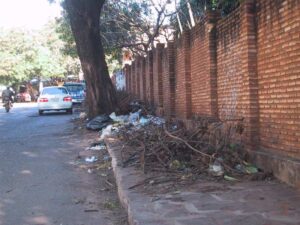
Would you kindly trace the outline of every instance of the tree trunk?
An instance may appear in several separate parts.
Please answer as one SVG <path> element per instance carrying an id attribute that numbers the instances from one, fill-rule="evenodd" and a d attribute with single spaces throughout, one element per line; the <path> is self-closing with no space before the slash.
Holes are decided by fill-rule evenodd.
<path id="1" fill-rule="evenodd" d="M 70 21 L 72 32 L 74 36 L 78 53 L 87 87 L 87 96 L 88 116 L 91 118 L 104 113 L 110 113 L 114 111 L 117 105 L 116 94 L 115 90 L 109 75 L 107 64 L 106 64 L 104 51 L 101 40 L 100 33 L 100 14 L 105 0 L 66 0 L 65 3 L 66 8 Z"/>

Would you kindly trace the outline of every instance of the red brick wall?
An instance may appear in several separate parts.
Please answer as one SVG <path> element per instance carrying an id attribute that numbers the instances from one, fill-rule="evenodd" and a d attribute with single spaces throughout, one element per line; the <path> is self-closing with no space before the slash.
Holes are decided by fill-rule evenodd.
<path id="1" fill-rule="evenodd" d="M 176 83 L 175 106 L 175 110 L 177 118 L 185 119 L 190 118 L 192 113 L 191 108 L 191 77 L 190 54 L 190 31 L 184 31 L 181 37 L 176 42 L 177 46 L 176 53 Z"/>
<path id="2" fill-rule="evenodd" d="M 150 51 L 147 53 L 146 62 L 146 96 L 147 102 L 151 104 L 152 105 L 154 101 L 153 84 L 153 53 L 154 52 Z"/>
<path id="3" fill-rule="evenodd" d="M 151 52 L 148 53 L 145 67 L 147 100 L 152 103 L 155 99 L 156 106 L 164 106 L 165 116 L 175 115 L 181 119 L 188 119 L 194 115 L 215 116 L 222 120 L 231 120 L 240 119 L 244 121 L 245 129 L 243 139 L 250 149 L 271 149 L 300 159 L 300 0 L 245 0 L 241 6 L 225 18 L 219 19 L 216 15 L 208 14 L 204 20 L 190 31 L 186 31 L 173 43 L 174 47 L 165 49 L 163 55 L 158 49 L 154 49 L 154 59 Z M 134 82 L 137 78 L 131 77 L 132 81 L 130 90 L 136 90 Z M 135 76 L 135 62 L 131 67 L 131 76 Z M 143 83 L 139 83 L 142 88 Z"/>
<path id="4" fill-rule="evenodd" d="M 154 103 L 156 107 L 162 107 L 163 105 L 163 91 L 162 86 L 163 88 L 162 79 L 162 62 L 163 56 L 164 44 L 157 44 L 156 48 L 153 51 L 153 83 L 154 99 Z"/>
<path id="5" fill-rule="evenodd" d="M 192 29 L 191 34 L 191 83 L 192 95 L 191 93 L 192 101 L 192 111 L 194 115 L 209 116 L 217 116 L 217 84 L 216 77 L 217 79 L 216 60 L 216 41 L 214 25 L 216 16 L 210 12 L 202 22 L 198 24 Z"/>
<path id="6" fill-rule="evenodd" d="M 141 59 L 140 56 L 138 56 L 135 61 L 136 75 L 136 85 L 137 83 L 136 90 L 136 94 L 137 98 L 141 98 L 140 92 L 141 88 L 140 84 L 141 74 L 142 76 L 141 71 L 141 62 L 140 64 Z"/>
<path id="7" fill-rule="evenodd" d="M 218 114 L 220 119 L 233 119 L 243 117 L 240 113 L 241 106 L 240 103 L 242 88 L 242 78 L 243 76 L 241 68 L 242 68 L 241 52 L 242 42 L 240 37 L 241 27 L 241 10 L 239 9 L 234 12 L 228 17 L 217 22 L 217 70 L 218 78 L 217 82 L 218 90 Z"/>
<path id="8" fill-rule="evenodd" d="M 265 0 L 259 0 L 256 5 L 257 17 L 258 70 L 259 86 L 259 95 L 260 115 L 259 119 L 260 125 L 260 141 L 263 148 L 276 150 L 284 152 L 289 155 L 300 158 L 300 1 L 294 0 L 277 1 Z"/>
<path id="9" fill-rule="evenodd" d="M 169 42 L 163 53 L 162 67 L 163 69 L 162 76 L 163 82 L 162 80 L 163 86 L 163 100 L 164 116 L 168 117 L 172 117 L 175 116 L 175 55 L 174 42 Z"/>
<path id="10" fill-rule="evenodd" d="M 145 66 L 146 62 L 144 57 L 141 57 L 140 60 L 140 99 L 144 101 L 146 101 L 146 74 L 145 76 L 146 71 L 146 67 Z"/>
<path id="11" fill-rule="evenodd" d="M 135 63 L 133 60 L 131 68 L 131 93 L 134 95 L 136 95 L 136 73 L 135 75 L 136 71 L 135 73 L 136 67 L 135 68 Z"/>
<path id="12" fill-rule="evenodd" d="M 228 17 L 217 22 L 217 58 L 218 114 L 221 120 L 243 119 L 245 128 L 243 139 L 249 148 L 254 149 L 259 145 L 258 101 L 257 63 L 257 54 L 255 16 L 255 7 L 254 0 L 246 0 L 243 5 L 232 13 Z"/>

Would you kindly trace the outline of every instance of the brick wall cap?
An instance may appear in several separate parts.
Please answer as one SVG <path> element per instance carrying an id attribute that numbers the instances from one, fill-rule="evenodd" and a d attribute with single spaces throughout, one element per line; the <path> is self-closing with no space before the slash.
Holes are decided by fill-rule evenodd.
<path id="1" fill-rule="evenodd" d="M 202 21 L 199 23 L 203 22 L 201 23 L 206 22 L 215 22 L 220 19 L 221 19 L 221 14 L 220 10 L 206 10 L 205 13 L 204 17 Z"/>

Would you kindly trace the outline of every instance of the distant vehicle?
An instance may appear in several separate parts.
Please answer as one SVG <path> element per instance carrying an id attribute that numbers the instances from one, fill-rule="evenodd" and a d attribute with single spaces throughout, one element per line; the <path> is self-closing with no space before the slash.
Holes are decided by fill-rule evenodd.
<path id="1" fill-rule="evenodd" d="M 85 83 L 79 83 L 71 82 L 67 82 L 66 84 L 65 82 L 63 86 L 67 88 L 68 92 L 71 94 L 73 103 L 82 103 L 85 99 L 86 91 L 85 93 L 86 86 L 85 88 Z"/>
<path id="2" fill-rule="evenodd" d="M 70 94 L 66 88 L 64 87 L 53 86 L 49 87 L 45 87 L 40 95 L 38 99 L 38 106 L 39 114 L 42 115 L 44 111 L 55 111 L 66 110 L 67 113 L 71 114 L 73 113 L 72 106 L 72 98 Z"/>
<path id="3" fill-rule="evenodd" d="M 32 100 L 30 94 L 26 92 L 22 92 L 24 93 L 18 93 L 16 97 L 16 101 L 19 102 L 31 102 Z"/>
<path id="4" fill-rule="evenodd" d="M 30 93 L 29 93 L 26 85 L 20 85 L 19 89 L 18 94 L 16 94 L 14 101 L 17 102 L 31 102 L 32 100 Z"/>

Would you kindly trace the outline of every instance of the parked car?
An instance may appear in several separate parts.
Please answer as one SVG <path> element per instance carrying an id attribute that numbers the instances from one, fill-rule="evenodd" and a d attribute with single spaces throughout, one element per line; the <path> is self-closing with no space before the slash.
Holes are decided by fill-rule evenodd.
<path id="1" fill-rule="evenodd" d="M 82 103 L 84 101 L 86 93 L 85 92 L 85 84 L 83 83 L 67 82 L 66 84 L 65 82 L 63 86 L 67 88 L 72 97 L 73 104 L 74 103 Z"/>
<path id="2" fill-rule="evenodd" d="M 26 92 L 22 92 L 24 93 L 18 93 L 16 97 L 16 101 L 19 102 L 31 102 L 32 99 L 31 98 L 30 94 Z"/>
<path id="3" fill-rule="evenodd" d="M 66 110 L 67 113 L 72 114 L 73 110 L 72 109 L 72 98 L 70 94 L 66 88 L 64 87 L 53 86 L 49 87 L 45 87 L 42 91 L 38 99 L 38 110 L 40 115 L 42 115 L 44 111 L 55 111 Z"/>

